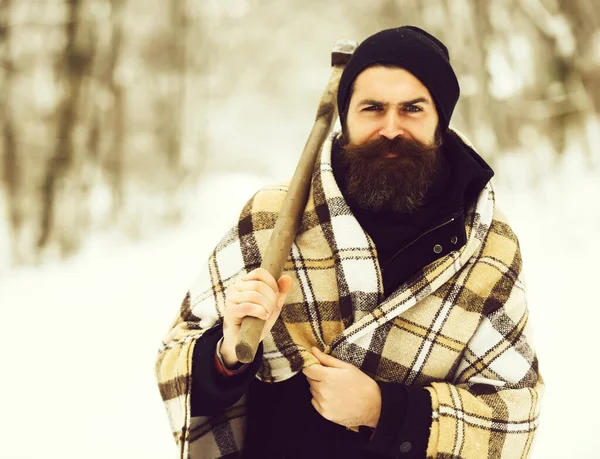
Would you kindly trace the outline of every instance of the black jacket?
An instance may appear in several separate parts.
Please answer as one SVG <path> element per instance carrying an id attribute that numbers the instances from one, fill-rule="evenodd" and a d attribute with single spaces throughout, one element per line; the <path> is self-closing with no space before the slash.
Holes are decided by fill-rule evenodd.
<path id="1" fill-rule="evenodd" d="M 227 377 L 220 374 L 215 367 L 216 346 L 223 333 L 220 325 L 204 333 L 195 346 L 192 369 L 193 382 L 191 404 L 192 416 L 217 415 L 248 392 L 248 408 L 245 457 L 249 458 L 372 459 L 384 457 L 397 458 L 424 458 L 431 422 L 431 401 L 428 391 L 420 387 L 414 387 L 399 383 L 379 383 L 382 396 L 382 410 L 376 431 L 363 427 L 356 433 L 321 417 L 312 406 L 309 386 L 305 376 L 301 373 L 288 380 L 274 384 L 264 383 L 255 378 L 262 358 L 262 344 L 255 359 L 242 373 Z M 377 248 L 386 297 L 418 271 L 436 259 L 466 244 L 465 211 L 493 175 L 491 168 L 453 133 L 449 133 L 444 140 L 442 155 L 443 166 L 426 199 L 426 204 L 416 213 L 373 212 L 362 209 L 349 199 L 348 204 L 365 231 L 371 236 Z M 341 149 L 336 143 L 332 151 L 332 167 L 340 189 L 345 196 L 346 185 L 339 161 Z M 298 443 L 298 438 L 306 439 Z"/>

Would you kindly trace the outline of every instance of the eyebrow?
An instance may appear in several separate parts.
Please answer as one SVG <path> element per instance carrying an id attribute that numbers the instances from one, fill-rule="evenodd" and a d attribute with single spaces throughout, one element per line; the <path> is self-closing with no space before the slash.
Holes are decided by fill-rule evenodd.
<path id="1" fill-rule="evenodd" d="M 427 98 L 423 97 L 419 97 L 411 100 L 398 103 L 397 105 L 407 106 L 408 105 L 413 105 L 419 103 L 423 103 L 428 104 L 431 102 Z M 380 105 L 387 106 L 390 104 L 372 99 L 365 99 L 360 102 L 358 106 L 365 105 Z"/>

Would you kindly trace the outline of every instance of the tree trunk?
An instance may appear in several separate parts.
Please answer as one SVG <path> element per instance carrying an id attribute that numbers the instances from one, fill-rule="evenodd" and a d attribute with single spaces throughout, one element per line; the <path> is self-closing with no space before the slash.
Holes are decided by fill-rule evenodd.
<path id="1" fill-rule="evenodd" d="M 498 102 L 490 95 L 491 83 L 491 76 L 487 64 L 487 59 L 490 43 L 493 36 L 493 27 L 490 19 L 489 0 L 474 0 L 472 2 L 474 21 L 474 41 L 473 45 L 474 61 L 471 65 L 477 78 L 479 89 L 479 93 L 474 97 L 478 99 L 472 112 L 472 118 L 468 121 L 472 129 L 477 130 L 477 126 L 481 123 L 489 130 L 495 140 L 494 145 L 487 145 L 494 151 L 513 146 L 511 139 L 515 138 L 508 132 L 506 116 L 502 111 L 493 109 Z"/>
<path id="2" fill-rule="evenodd" d="M 13 65 L 11 53 L 11 34 L 10 13 L 12 5 L 11 0 L 4 0 L 1 4 L 1 9 L 5 12 L 2 16 L 4 20 L 0 25 L 0 47 L 4 49 L 2 60 L 4 71 L 4 80 L 1 86 L 0 99 L 2 105 L 3 121 L 2 131 L 3 137 L 3 165 L 3 180 L 6 186 L 7 194 L 7 204 L 9 215 L 9 223 L 13 242 L 17 242 L 23 221 L 23 217 L 19 203 L 21 190 L 20 174 L 12 112 L 12 81 Z M 9 260 L 18 261 L 18 243 L 11 243 L 12 251 Z"/>
<path id="3" fill-rule="evenodd" d="M 60 191 L 68 185 L 69 173 L 74 164 L 74 155 L 73 134 L 77 120 L 77 114 L 83 77 L 90 63 L 90 55 L 78 46 L 79 18 L 82 0 L 69 0 L 66 28 L 66 48 L 63 56 L 60 61 L 62 70 L 58 73 L 65 86 L 65 96 L 59 106 L 57 114 L 58 123 L 57 136 L 57 141 L 54 153 L 46 165 L 45 176 L 42 186 L 42 210 L 40 230 L 37 246 L 40 250 L 47 247 L 51 239 L 55 224 L 58 220 L 57 210 Z M 61 254 L 64 255 L 69 252 L 69 235 L 61 231 L 59 244 Z"/>
<path id="4" fill-rule="evenodd" d="M 185 103 L 187 62 L 187 27 L 188 19 L 186 15 L 185 1 L 179 0 L 170 0 L 170 19 L 172 34 L 171 38 L 172 50 L 172 60 L 171 71 L 176 76 L 172 79 L 177 81 L 173 102 L 171 106 L 171 115 L 168 121 L 170 128 L 167 133 L 167 147 L 168 161 L 172 171 L 177 172 L 180 165 L 181 143 L 183 131 L 183 115 Z"/>
<path id="5" fill-rule="evenodd" d="M 123 33 L 123 22 L 124 0 L 112 0 L 112 31 L 111 50 L 108 71 L 110 75 L 108 85 L 113 96 L 112 119 L 112 144 L 109 151 L 107 168 L 109 173 L 113 199 L 111 212 L 113 221 L 116 221 L 122 208 L 124 198 L 123 171 L 125 128 L 125 101 L 123 88 L 117 77 L 117 72 L 121 53 Z"/>
<path id="6" fill-rule="evenodd" d="M 600 79 L 600 66 L 594 58 L 594 39 L 597 39 L 596 34 L 600 26 L 600 11 L 598 11 L 598 6 L 587 0 L 562 0 L 560 3 L 562 12 L 564 13 L 572 27 L 577 49 L 575 58 L 577 67 L 581 77 L 581 82 L 588 96 L 589 108 L 600 115 L 600 84 L 597 83 Z"/>

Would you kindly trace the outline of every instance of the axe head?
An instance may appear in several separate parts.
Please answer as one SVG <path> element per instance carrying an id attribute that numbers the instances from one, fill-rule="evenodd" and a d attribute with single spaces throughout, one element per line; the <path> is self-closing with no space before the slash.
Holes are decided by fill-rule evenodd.
<path id="1" fill-rule="evenodd" d="M 337 40 L 333 48 L 331 58 L 332 56 L 332 66 L 345 66 L 348 62 L 353 53 L 359 44 L 355 41 L 347 40 Z"/>

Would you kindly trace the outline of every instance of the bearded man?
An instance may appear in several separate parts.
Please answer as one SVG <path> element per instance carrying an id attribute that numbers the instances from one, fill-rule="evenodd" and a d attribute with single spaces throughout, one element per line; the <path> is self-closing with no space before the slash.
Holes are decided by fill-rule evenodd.
<path id="1" fill-rule="evenodd" d="M 242 210 L 238 224 L 228 232 L 212 253 L 207 266 L 184 299 L 178 317 L 161 346 L 156 371 L 182 458 L 411 458 L 434 457 L 471 458 L 524 458 L 530 453 L 537 424 L 543 383 L 529 338 L 528 317 L 518 241 L 495 203 L 491 169 L 464 139 L 448 127 L 460 91 L 445 45 L 418 27 L 406 26 L 377 33 L 360 44 L 344 71 L 337 95 L 342 133 L 334 131 L 324 145 L 314 171 L 309 199 L 283 275 L 277 280 L 259 266 L 287 187 L 274 186 L 261 189 Z M 254 316 L 266 320 L 256 360 L 244 366 L 237 361 L 234 350 L 243 317 Z"/>

